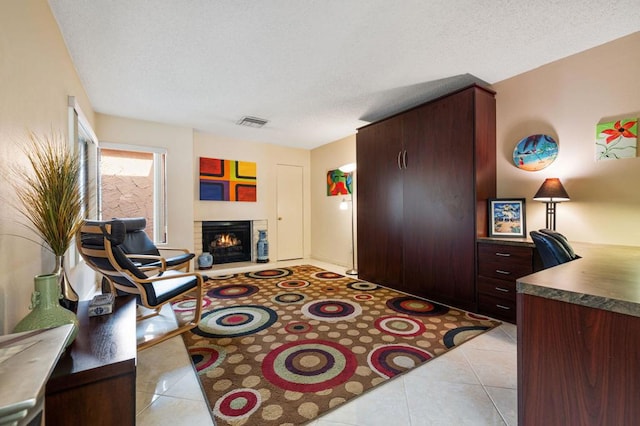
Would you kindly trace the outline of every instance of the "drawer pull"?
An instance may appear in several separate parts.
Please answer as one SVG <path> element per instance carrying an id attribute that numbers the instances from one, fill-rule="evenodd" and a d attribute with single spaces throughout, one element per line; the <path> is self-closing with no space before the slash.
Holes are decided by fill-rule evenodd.
<path id="1" fill-rule="evenodd" d="M 510 307 L 498 304 L 496 304 L 496 308 L 497 307 L 504 310 L 511 310 L 511 308 Z"/>
<path id="2" fill-rule="evenodd" d="M 512 273 L 508 271 L 501 270 L 497 269 L 499 270 L 495 270 L 496 273 L 504 275 L 509 275 Z"/>
<path id="3" fill-rule="evenodd" d="M 511 255 L 510 253 L 506 253 L 496 252 L 495 255 L 498 256 L 506 257 L 510 257 Z"/>
<path id="4" fill-rule="evenodd" d="M 507 293 L 509 292 L 509 290 L 504 288 L 499 287 L 495 287 L 495 290 Z"/>

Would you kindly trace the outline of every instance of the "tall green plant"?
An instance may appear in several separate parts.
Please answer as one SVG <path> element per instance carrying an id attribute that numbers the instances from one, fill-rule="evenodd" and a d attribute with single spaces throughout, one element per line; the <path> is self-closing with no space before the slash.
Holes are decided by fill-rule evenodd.
<path id="1" fill-rule="evenodd" d="M 39 135 L 30 131 L 29 141 L 24 148 L 31 170 L 24 167 L 16 166 L 13 171 L 14 176 L 13 185 L 20 204 L 17 208 L 29 222 L 27 226 L 42 238 L 50 250 L 57 256 L 63 256 L 82 222 L 82 200 L 79 181 L 80 161 L 78 155 L 71 152 L 62 135 Z"/>

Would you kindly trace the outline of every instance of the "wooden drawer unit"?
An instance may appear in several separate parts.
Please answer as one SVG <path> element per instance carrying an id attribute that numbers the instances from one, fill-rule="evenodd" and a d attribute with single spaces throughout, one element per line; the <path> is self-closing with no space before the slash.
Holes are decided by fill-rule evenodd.
<path id="1" fill-rule="evenodd" d="M 520 243 L 512 242 L 508 243 L 502 242 L 482 241 L 477 244 L 478 255 L 477 282 L 478 310 L 482 314 L 512 323 L 516 323 L 516 279 L 534 272 L 534 247 L 532 243 L 524 242 Z"/>

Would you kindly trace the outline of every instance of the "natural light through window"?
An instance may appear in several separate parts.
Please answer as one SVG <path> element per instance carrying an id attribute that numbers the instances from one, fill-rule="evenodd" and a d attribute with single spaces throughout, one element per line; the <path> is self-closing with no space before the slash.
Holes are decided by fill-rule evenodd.
<path id="1" fill-rule="evenodd" d="M 102 219 L 141 217 L 146 218 L 146 226 L 145 231 L 156 244 L 166 243 L 167 239 L 166 214 L 166 179 L 165 172 L 166 150 L 156 148 L 102 143 L 100 149 L 100 182 Z"/>

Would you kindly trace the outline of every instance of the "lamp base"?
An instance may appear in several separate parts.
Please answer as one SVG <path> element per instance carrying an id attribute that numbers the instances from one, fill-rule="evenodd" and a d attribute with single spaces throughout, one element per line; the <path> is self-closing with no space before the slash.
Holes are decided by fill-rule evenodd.
<path id="1" fill-rule="evenodd" d="M 346 270 L 345 273 L 349 275 L 356 275 L 358 274 L 358 270 L 356 269 L 348 269 L 350 270 Z"/>

